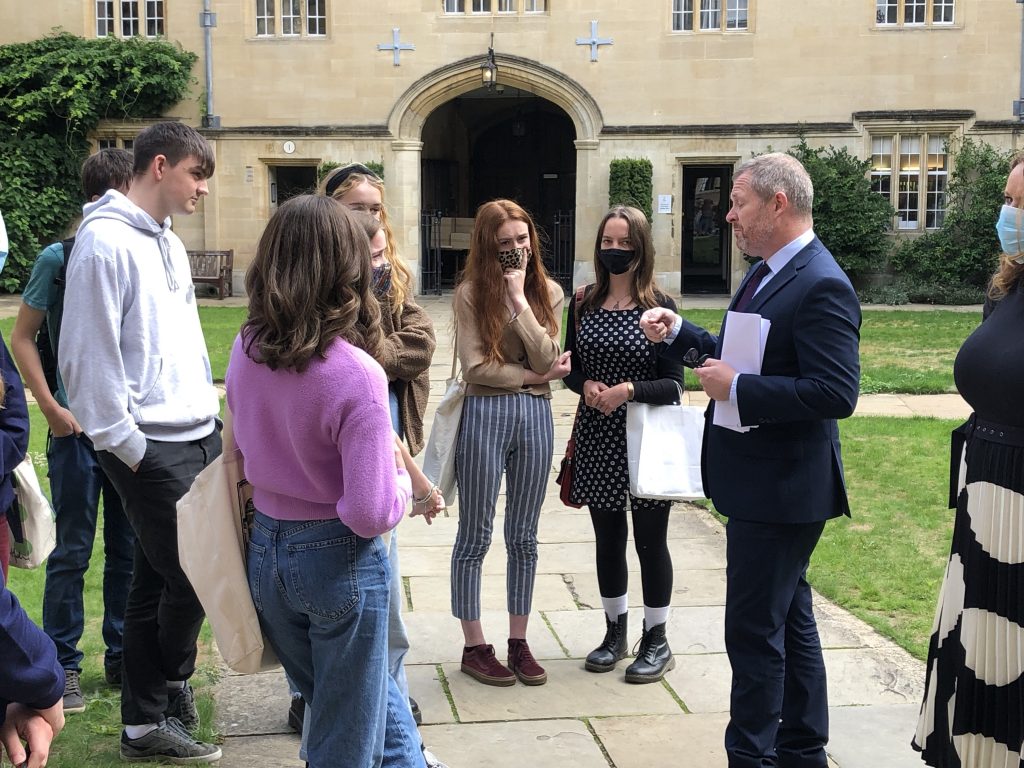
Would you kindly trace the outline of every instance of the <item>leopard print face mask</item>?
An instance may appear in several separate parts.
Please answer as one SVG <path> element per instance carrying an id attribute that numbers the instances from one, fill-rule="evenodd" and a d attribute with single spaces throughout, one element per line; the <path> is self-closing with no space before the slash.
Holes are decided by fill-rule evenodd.
<path id="1" fill-rule="evenodd" d="M 499 251 L 497 255 L 502 267 L 503 271 L 507 272 L 511 270 L 522 269 L 524 265 L 526 249 L 519 247 L 513 249 L 504 251 Z"/>

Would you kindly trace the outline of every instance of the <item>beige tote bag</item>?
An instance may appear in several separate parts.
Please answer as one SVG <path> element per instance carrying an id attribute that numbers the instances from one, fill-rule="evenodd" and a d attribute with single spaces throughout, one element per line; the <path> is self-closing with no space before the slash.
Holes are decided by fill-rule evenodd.
<path id="1" fill-rule="evenodd" d="M 263 635 L 247 581 L 246 558 L 249 526 L 251 522 L 251 487 L 244 476 L 242 456 L 234 441 L 230 414 L 225 408 L 225 421 L 222 434 L 223 452 L 198 475 L 190 489 L 177 503 L 178 548 L 182 568 L 189 579 L 205 611 L 219 650 L 227 666 L 239 673 L 250 674 L 276 668 L 280 664 Z"/>

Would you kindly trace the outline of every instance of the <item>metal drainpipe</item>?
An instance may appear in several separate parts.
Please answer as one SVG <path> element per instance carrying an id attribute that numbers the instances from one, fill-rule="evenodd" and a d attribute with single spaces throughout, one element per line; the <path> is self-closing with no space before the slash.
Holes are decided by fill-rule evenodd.
<path id="1" fill-rule="evenodd" d="M 204 8 L 200 15 L 200 25 L 204 30 L 205 66 L 206 112 L 202 119 L 202 126 L 206 128 L 220 128 L 220 117 L 214 113 L 213 82 L 212 37 L 212 30 L 217 24 L 216 14 L 211 11 L 211 0 L 204 0 Z M 1018 2 L 1024 2 L 1024 0 L 1018 0 Z"/>

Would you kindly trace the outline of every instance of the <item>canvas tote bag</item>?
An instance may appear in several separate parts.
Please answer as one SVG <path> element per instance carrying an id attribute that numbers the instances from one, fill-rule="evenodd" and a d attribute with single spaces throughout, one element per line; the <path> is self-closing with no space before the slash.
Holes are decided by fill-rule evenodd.
<path id="1" fill-rule="evenodd" d="M 14 470 L 12 476 L 15 498 L 8 513 L 6 522 L 0 522 L 10 526 L 10 565 L 20 568 L 29 569 L 35 568 L 42 564 L 56 546 L 55 514 L 39 483 L 31 458 L 27 456 Z"/>
<path id="2" fill-rule="evenodd" d="M 424 451 L 423 472 L 432 483 L 437 485 L 447 505 L 455 501 L 457 489 L 456 466 L 456 449 L 466 391 L 466 385 L 457 372 L 458 355 L 457 350 L 458 326 L 456 322 L 453 344 L 453 354 L 451 375 L 446 384 L 446 390 L 434 413 L 427 445 Z"/>
<path id="3" fill-rule="evenodd" d="M 701 475 L 701 455 L 704 426 L 704 410 L 698 407 L 683 405 L 654 405 L 628 401 L 626 421 L 627 451 L 631 493 L 636 497 L 666 500 L 693 500 L 705 498 Z"/>
<path id="4" fill-rule="evenodd" d="M 189 491 L 177 503 L 178 546 L 181 566 L 191 583 L 206 613 L 219 650 L 227 666 L 239 673 L 248 674 L 269 670 L 280 665 L 263 635 L 248 584 L 246 568 L 248 533 L 252 515 L 251 487 L 244 476 L 242 456 L 234 441 L 230 412 L 226 410 L 222 435 L 223 453 L 199 473 Z"/>

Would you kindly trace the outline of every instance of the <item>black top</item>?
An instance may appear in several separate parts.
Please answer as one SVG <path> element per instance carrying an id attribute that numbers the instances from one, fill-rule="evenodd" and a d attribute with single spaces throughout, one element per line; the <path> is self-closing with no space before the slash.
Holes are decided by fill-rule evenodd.
<path id="1" fill-rule="evenodd" d="M 1024 285 L 1018 284 L 1015 290 L 999 301 L 986 305 L 983 323 L 965 340 L 957 355 L 954 364 L 954 378 L 957 389 L 972 408 L 979 418 L 996 423 L 1024 427 Z"/>

